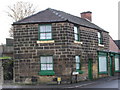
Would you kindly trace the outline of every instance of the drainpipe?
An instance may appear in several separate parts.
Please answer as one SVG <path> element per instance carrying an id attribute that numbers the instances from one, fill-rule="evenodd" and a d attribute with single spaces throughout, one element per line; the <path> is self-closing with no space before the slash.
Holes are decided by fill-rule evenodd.
<path id="1" fill-rule="evenodd" d="M 73 68 L 71 68 L 71 79 L 70 83 L 72 84 L 72 80 Z"/>

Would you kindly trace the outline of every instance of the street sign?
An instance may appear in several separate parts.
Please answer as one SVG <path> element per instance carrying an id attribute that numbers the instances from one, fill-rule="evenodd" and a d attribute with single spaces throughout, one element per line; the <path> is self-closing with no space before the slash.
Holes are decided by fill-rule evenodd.
<path id="1" fill-rule="evenodd" d="M 59 77 L 58 76 L 57 81 L 61 81 L 61 77 Z"/>
<path id="2" fill-rule="evenodd" d="M 71 74 L 75 75 L 79 74 L 79 72 L 74 72 Z"/>

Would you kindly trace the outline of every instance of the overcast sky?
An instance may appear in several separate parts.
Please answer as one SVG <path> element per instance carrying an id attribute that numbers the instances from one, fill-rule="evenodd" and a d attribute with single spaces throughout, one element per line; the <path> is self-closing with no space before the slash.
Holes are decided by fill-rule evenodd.
<path id="1" fill-rule="evenodd" d="M 21 1 L 33 3 L 36 8 L 37 6 L 37 11 L 39 11 L 43 10 L 47 8 L 51 8 L 63 11 L 69 13 L 73 15 L 80 16 L 80 13 L 86 11 L 91 11 L 92 13 L 92 22 L 99 26 L 105 30 L 109 32 L 113 39 L 118 39 L 118 4 L 119 0 L 0 0 L 0 27 L 1 25 L 0 34 L 0 44 L 3 43 L 5 43 L 5 38 L 9 38 L 9 29 L 11 24 L 13 23 L 11 19 L 7 16 L 8 6 L 12 5 L 18 1 Z"/>

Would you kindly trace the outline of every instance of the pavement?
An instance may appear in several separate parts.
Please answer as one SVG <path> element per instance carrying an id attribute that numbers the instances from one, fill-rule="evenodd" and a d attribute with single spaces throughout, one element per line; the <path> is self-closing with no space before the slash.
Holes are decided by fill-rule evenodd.
<path id="1" fill-rule="evenodd" d="M 2 89 L 2 85 L 0 85 L 0 90 Z"/>
<path id="2" fill-rule="evenodd" d="M 67 84 L 53 85 L 44 85 L 46 84 L 42 85 L 19 85 L 10 83 L 4 84 L 2 86 L 3 89 L 14 88 L 76 88 L 81 87 L 81 88 L 85 86 L 94 84 L 99 83 L 108 82 L 112 80 L 116 80 L 119 79 L 118 76 L 111 76 L 109 77 L 101 78 L 94 80 L 83 81 L 76 83 L 71 84 Z"/>

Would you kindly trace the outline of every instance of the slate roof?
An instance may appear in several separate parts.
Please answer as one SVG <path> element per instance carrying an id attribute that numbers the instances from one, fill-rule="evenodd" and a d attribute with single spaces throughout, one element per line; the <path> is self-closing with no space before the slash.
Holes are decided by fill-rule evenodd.
<path id="1" fill-rule="evenodd" d="M 120 40 L 114 40 L 114 41 L 120 50 Z"/>
<path id="2" fill-rule="evenodd" d="M 49 8 L 48 9 L 41 11 L 31 16 L 27 17 L 23 19 L 13 23 L 13 25 L 23 24 L 27 24 L 42 23 L 57 22 L 66 21 L 74 23 L 79 25 L 84 26 L 91 28 L 93 28 L 99 30 L 106 31 L 104 30 L 98 26 L 87 20 L 73 15 L 66 13 L 62 11 L 57 10 Z"/>

